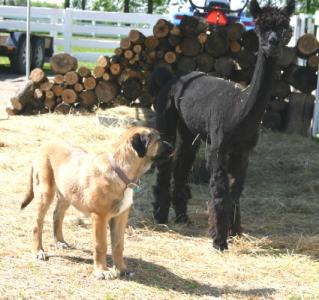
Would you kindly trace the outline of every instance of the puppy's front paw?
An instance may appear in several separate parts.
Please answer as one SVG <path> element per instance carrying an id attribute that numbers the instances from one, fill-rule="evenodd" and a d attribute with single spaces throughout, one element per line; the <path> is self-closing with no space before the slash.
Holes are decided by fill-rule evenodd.
<path id="1" fill-rule="evenodd" d="M 48 259 L 47 255 L 45 254 L 44 249 L 43 251 L 42 249 L 38 251 L 35 256 L 36 256 L 36 259 L 45 261 L 46 260 Z"/>
<path id="2" fill-rule="evenodd" d="M 112 269 L 102 270 L 95 270 L 94 273 L 95 277 L 100 280 L 112 280 L 118 278 L 120 276 L 120 272 L 117 269 L 113 268 Z"/>
<path id="3" fill-rule="evenodd" d="M 57 241 L 56 244 L 56 248 L 61 249 L 69 249 L 71 248 L 69 244 L 67 242 L 63 241 Z"/>

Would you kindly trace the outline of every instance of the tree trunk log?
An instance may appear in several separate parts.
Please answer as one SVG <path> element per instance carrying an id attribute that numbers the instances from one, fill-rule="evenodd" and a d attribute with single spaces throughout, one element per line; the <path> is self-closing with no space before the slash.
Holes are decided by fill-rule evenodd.
<path id="1" fill-rule="evenodd" d="M 253 52 L 257 52 L 259 47 L 259 41 L 257 36 L 254 30 L 250 30 L 245 32 L 244 32 L 242 36 L 242 45 L 245 50 Z"/>
<path id="2" fill-rule="evenodd" d="M 98 57 L 97 62 L 97 66 L 99 66 L 105 68 L 109 67 L 110 65 L 110 58 L 108 56 L 104 56 L 102 55 Z M 88 77 L 87 75 L 86 77 Z"/>
<path id="3" fill-rule="evenodd" d="M 254 53 L 244 49 L 239 52 L 236 57 L 237 57 L 237 61 L 240 66 L 240 67 L 244 68 L 248 68 L 254 66 L 256 62 L 256 57 L 254 54 Z"/>
<path id="4" fill-rule="evenodd" d="M 82 92 L 84 88 L 82 83 L 76 83 L 73 88 L 75 89 L 73 90 L 77 93 L 78 93 Z"/>
<path id="5" fill-rule="evenodd" d="M 67 85 L 72 86 L 78 82 L 79 80 L 79 76 L 77 72 L 73 71 L 71 71 L 67 72 L 64 76 L 64 81 Z"/>
<path id="6" fill-rule="evenodd" d="M 119 87 L 116 82 L 110 81 L 100 81 L 97 85 L 95 89 L 95 93 L 99 101 L 106 103 L 113 101 L 120 91 Z"/>
<path id="7" fill-rule="evenodd" d="M 76 58 L 66 53 L 58 53 L 60 54 L 55 54 L 51 59 L 51 70 L 56 73 L 59 74 L 63 74 L 63 75 L 70 71 L 78 69 L 77 68 L 77 64 L 78 66 L 77 60 Z"/>
<path id="8" fill-rule="evenodd" d="M 105 73 L 105 67 L 99 66 L 95 66 L 93 70 L 93 76 L 97 79 L 102 78 L 104 73 Z"/>
<path id="9" fill-rule="evenodd" d="M 144 44 L 146 48 L 150 50 L 154 50 L 158 47 L 159 43 L 159 41 L 157 37 L 153 36 L 148 36 L 145 41 Z"/>
<path id="10" fill-rule="evenodd" d="M 64 102 L 68 104 L 72 104 L 76 102 L 77 100 L 77 96 L 76 92 L 72 89 L 66 89 L 64 90 L 63 91 L 61 97 Z"/>
<path id="11" fill-rule="evenodd" d="M 54 112 L 55 112 L 59 114 L 65 114 L 65 115 L 70 113 L 71 107 L 69 104 L 62 102 L 60 103 L 55 107 Z"/>
<path id="12" fill-rule="evenodd" d="M 298 55 L 303 58 L 306 57 L 308 57 L 312 55 L 317 52 L 319 48 L 319 44 L 315 36 L 311 34 L 305 34 L 299 38 L 297 42 Z"/>
<path id="13" fill-rule="evenodd" d="M 205 33 L 206 32 L 208 28 L 208 24 L 206 20 L 204 18 L 200 18 L 192 16 L 184 16 L 180 23 L 179 27 L 183 35 L 188 36 L 196 36 L 201 33 L 203 32 Z"/>
<path id="14" fill-rule="evenodd" d="M 292 93 L 289 98 L 289 103 L 288 107 L 287 116 L 286 132 L 289 133 L 299 134 L 303 136 L 308 136 L 312 117 L 313 115 L 313 109 L 315 97 L 313 95 L 298 93 Z"/>
<path id="15" fill-rule="evenodd" d="M 142 91 L 142 83 L 138 80 L 135 78 L 130 78 L 128 79 L 122 83 L 123 96 L 131 102 L 135 100 L 141 95 Z"/>
<path id="16" fill-rule="evenodd" d="M 130 31 L 128 36 L 130 41 L 135 44 L 143 44 L 145 40 L 145 36 L 140 32 L 141 31 L 135 30 L 134 29 Z"/>
<path id="17" fill-rule="evenodd" d="M 306 67 L 294 65 L 290 65 L 284 72 L 282 77 L 284 81 L 285 81 L 291 85 L 298 90 L 304 93 L 310 93 L 314 90 L 316 89 L 317 79 L 316 71 L 309 67 Z"/>
<path id="18" fill-rule="evenodd" d="M 43 70 L 40 68 L 36 68 L 32 70 L 30 74 L 30 77 L 29 77 L 33 83 L 38 84 L 39 84 L 47 79 L 45 74 Z"/>
<path id="19" fill-rule="evenodd" d="M 228 28 L 228 37 L 230 41 L 237 41 L 241 39 L 242 35 L 245 31 L 245 26 L 240 23 L 232 23 Z"/>
<path id="20" fill-rule="evenodd" d="M 195 57 L 195 60 L 198 70 L 202 72 L 206 72 L 207 73 L 212 71 L 214 67 L 214 58 L 208 54 L 206 53 L 202 53 Z"/>
<path id="21" fill-rule="evenodd" d="M 215 71 L 224 78 L 229 78 L 234 68 L 234 63 L 232 58 L 228 57 L 220 57 L 222 58 L 218 58 L 215 62 Z"/>
<path id="22" fill-rule="evenodd" d="M 277 60 L 277 64 L 280 68 L 284 69 L 288 67 L 290 65 L 295 63 L 297 59 L 297 49 L 294 47 L 290 47 L 284 46 L 283 48 L 282 46 L 282 51 L 280 55 Z"/>
<path id="23" fill-rule="evenodd" d="M 185 37 L 182 41 L 180 45 L 181 46 L 182 52 L 185 56 L 196 56 L 199 54 L 201 49 L 201 45 L 198 40 L 197 37 Z"/>
<path id="24" fill-rule="evenodd" d="M 227 32 L 224 30 L 220 29 L 215 31 L 209 36 L 205 45 L 205 48 L 206 52 L 214 57 L 218 57 L 225 56 L 228 52 L 229 46 L 229 42 L 227 36 Z"/>
<path id="25" fill-rule="evenodd" d="M 277 97 L 282 99 L 287 97 L 290 93 L 291 92 L 289 84 L 282 80 L 275 80 L 273 83 L 273 85 L 271 95 L 273 97 Z"/>
<path id="26" fill-rule="evenodd" d="M 96 79 L 93 77 L 86 77 L 88 78 L 84 78 L 83 83 L 84 88 L 88 90 L 93 90 L 96 86 Z"/>
<path id="27" fill-rule="evenodd" d="M 184 56 L 183 56 L 178 60 L 177 67 L 178 71 L 187 73 L 195 70 L 196 66 L 196 63 L 194 59 L 190 57 Z"/>
<path id="28" fill-rule="evenodd" d="M 91 76 L 91 72 L 87 67 L 83 66 L 82 66 L 80 67 L 79 67 L 78 71 L 77 71 L 80 77 L 81 76 L 83 78 Z"/>
<path id="29" fill-rule="evenodd" d="M 52 90 L 53 92 L 56 97 L 61 97 L 62 93 L 64 89 L 61 85 L 55 85 L 57 84 L 53 85 Z"/>
<path id="30" fill-rule="evenodd" d="M 153 29 L 153 33 L 155 37 L 159 38 L 163 38 L 167 36 L 172 28 L 173 28 L 173 25 L 171 23 L 164 19 L 159 19 L 155 25 L 154 25 Z"/>
<path id="31" fill-rule="evenodd" d="M 84 90 L 86 91 L 82 91 L 79 95 L 79 101 L 81 106 L 86 108 L 90 108 L 97 104 L 97 97 L 94 91 L 90 90 Z"/>
<path id="32" fill-rule="evenodd" d="M 51 90 L 53 86 L 53 82 L 49 81 L 51 80 L 47 80 L 41 83 L 39 88 L 40 88 L 41 91 L 47 91 Z"/>
<path id="33" fill-rule="evenodd" d="M 17 92 L 15 96 L 10 99 L 10 102 L 12 107 L 14 111 L 21 112 L 27 105 L 28 104 L 34 100 L 34 98 L 33 97 L 35 88 L 36 88 L 34 84 L 30 79 L 29 81 L 27 81 L 23 88 Z M 9 104 L 8 107 L 10 106 Z"/>
<path id="34" fill-rule="evenodd" d="M 319 62 L 319 56 L 317 55 L 313 55 L 309 57 L 308 60 L 308 66 L 315 70 L 318 70 Z"/>
<path id="35" fill-rule="evenodd" d="M 61 74 L 56 74 L 54 78 L 54 82 L 57 84 L 63 84 L 64 82 L 64 76 Z"/>

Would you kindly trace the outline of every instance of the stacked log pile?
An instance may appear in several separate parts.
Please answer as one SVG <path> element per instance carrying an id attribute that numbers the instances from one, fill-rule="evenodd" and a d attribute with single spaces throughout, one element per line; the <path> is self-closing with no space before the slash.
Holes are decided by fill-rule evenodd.
<path id="1" fill-rule="evenodd" d="M 235 81 L 245 87 L 250 84 L 256 61 L 256 56 L 258 49 L 258 39 L 254 31 L 246 31 L 242 24 L 236 23 L 232 24 L 227 28 L 210 29 L 206 21 L 195 17 L 185 16 L 178 27 L 163 19 L 158 20 L 153 29 L 153 35 L 147 36 L 136 30 L 131 30 L 128 36 L 122 39 L 119 48 L 115 49 L 113 57 L 100 56 L 93 70 L 82 67 L 77 68 L 77 61 L 67 54 L 58 54 L 52 58 L 51 67 L 56 74 L 52 82 L 44 78 L 41 82 L 36 82 L 32 79 L 26 91 L 34 98 L 43 102 L 45 108 L 65 113 L 69 112 L 71 106 L 75 106 L 86 109 L 90 109 L 98 104 L 103 107 L 109 107 L 116 104 L 137 105 L 144 107 L 151 107 L 152 99 L 146 92 L 146 83 L 149 75 L 156 65 L 161 64 L 165 65 L 176 73 L 187 72 L 198 70 L 216 76 Z M 319 60 L 318 52 L 319 48 L 317 39 L 312 35 L 306 34 L 298 40 L 297 46 L 292 48 L 285 46 L 278 61 L 274 88 L 272 92 L 272 97 L 267 109 L 264 120 L 264 125 L 274 129 L 290 129 L 291 119 L 295 121 L 297 117 L 292 115 L 299 110 L 292 107 L 297 103 L 307 107 L 303 111 L 307 111 L 307 116 L 311 115 L 313 100 L 311 93 L 316 87 L 317 75 Z M 21 107 L 16 104 L 17 100 L 11 102 L 11 113 L 23 112 L 26 102 L 22 98 Z M 304 66 L 297 65 L 297 58 L 301 59 L 306 62 Z M 290 41 L 288 37 L 285 44 Z"/>

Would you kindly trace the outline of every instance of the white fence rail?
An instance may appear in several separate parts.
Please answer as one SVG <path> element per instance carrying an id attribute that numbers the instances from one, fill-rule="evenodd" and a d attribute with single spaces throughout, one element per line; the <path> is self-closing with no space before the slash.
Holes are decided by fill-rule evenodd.
<path id="1" fill-rule="evenodd" d="M 95 61 L 98 56 L 102 52 L 107 52 L 107 49 L 113 49 L 119 46 L 120 36 L 127 36 L 130 30 L 134 28 L 146 35 L 151 35 L 153 26 L 159 18 L 165 18 L 165 16 L 148 14 L 134 13 L 104 12 L 86 11 L 71 9 L 57 9 L 32 7 L 31 10 L 31 31 L 35 32 L 48 34 L 54 38 L 55 47 L 62 46 L 64 51 L 72 54 L 80 60 L 89 61 Z M 0 6 L 0 29 L 15 30 L 26 30 L 26 7 Z M 73 52 L 71 48 L 75 46 L 86 48 L 90 47 L 94 48 L 101 49 L 101 52 Z"/>

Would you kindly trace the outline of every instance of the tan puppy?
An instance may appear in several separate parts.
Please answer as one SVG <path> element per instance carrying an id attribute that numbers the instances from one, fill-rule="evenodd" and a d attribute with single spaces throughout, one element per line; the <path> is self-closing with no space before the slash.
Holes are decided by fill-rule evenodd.
<path id="1" fill-rule="evenodd" d="M 107 222 L 110 226 L 113 262 L 116 268 L 121 274 L 128 274 L 127 267 L 123 259 L 124 239 L 124 234 L 128 219 L 129 209 L 133 201 L 133 191 L 131 187 L 150 167 L 153 161 L 157 159 L 168 158 L 172 150 L 169 144 L 160 140 L 160 135 L 156 130 L 143 127 L 134 127 L 127 130 L 107 153 L 97 154 L 90 154 L 80 149 L 52 143 L 42 147 L 39 154 L 32 167 L 28 191 L 22 204 L 21 209 L 27 206 L 35 197 L 39 201 L 33 231 L 33 249 L 38 259 L 45 260 L 46 256 L 42 244 L 42 233 L 44 217 L 56 194 L 57 202 L 53 218 L 54 238 L 58 247 L 67 248 L 68 246 L 64 239 L 62 231 L 62 225 L 65 213 L 71 204 L 81 211 L 91 217 L 93 229 L 93 248 L 94 272 L 97 277 L 103 279 L 110 279 L 116 277 L 117 273 L 107 268 L 106 261 L 106 234 Z"/>

